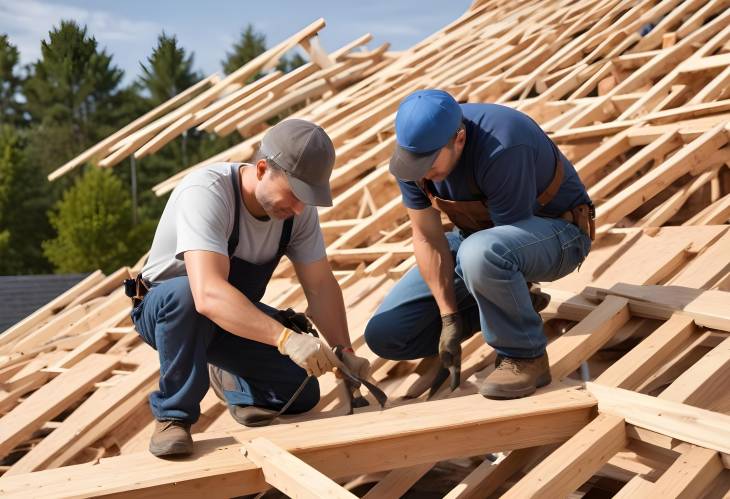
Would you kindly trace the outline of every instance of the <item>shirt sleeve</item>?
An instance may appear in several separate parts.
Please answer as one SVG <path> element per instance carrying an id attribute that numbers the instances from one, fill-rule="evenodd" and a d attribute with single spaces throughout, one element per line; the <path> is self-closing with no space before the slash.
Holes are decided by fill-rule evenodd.
<path id="1" fill-rule="evenodd" d="M 233 211 L 219 194 L 202 186 L 191 186 L 182 191 L 177 199 L 176 222 L 176 259 L 182 259 L 185 251 L 202 250 L 216 252 L 227 256 L 228 252 L 227 248 L 229 227 Z"/>
<path id="2" fill-rule="evenodd" d="M 414 181 L 405 181 L 398 179 L 397 182 L 401 192 L 404 206 L 411 209 L 424 209 L 430 207 L 431 203 L 428 197 L 418 186 Z"/>
<path id="3" fill-rule="evenodd" d="M 534 214 L 537 203 L 535 168 L 535 161 L 532 149 L 524 144 L 510 148 L 504 151 L 486 168 L 481 168 L 481 177 L 478 182 L 488 200 L 488 206 L 491 217 L 495 225 L 507 225 L 528 218 Z"/>
<path id="4" fill-rule="evenodd" d="M 303 213 L 295 220 L 292 236 L 286 251 L 286 255 L 294 262 L 305 264 L 320 260 L 326 257 L 326 253 L 323 236 L 320 228 L 318 214 L 316 208 L 312 207 L 307 207 Z"/>

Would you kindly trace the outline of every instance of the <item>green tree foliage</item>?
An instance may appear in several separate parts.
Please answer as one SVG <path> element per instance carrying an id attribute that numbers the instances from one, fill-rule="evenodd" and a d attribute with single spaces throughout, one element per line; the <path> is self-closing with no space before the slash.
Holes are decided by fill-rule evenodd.
<path id="1" fill-rule="evenodd" d="M 148 109 L 161 104 L 199 81 L 202 77 L 194 68 L 194 54 L 186 51 L 179 43 L 176 36 L 163 33 L 158 36 L 157 44 L 147 59 L 147 64 L 141 64 L 141 74 L 136 84 L 137 91 L 146 95 L 145 102 Z M 168 178 L 184 168 L 204 159 L 202 148 L 203 142 L 209 142 L 205 136 L 194 130 L 189 130 L 179 138 L 171 142 L 153 155 L 138 162 L 138 182 L 140 197 L 140 215 L 142 219 L 156 219 L 160 216 L 166 199 L 157 198 L 150 190 L 156 184 Z"/>
<path id="2" fill-rule="evenodd" d="M 99 268 L 107 273 L 115 270 L 121 266 L 131 264 L 141 256 L 140 240 L 147 238 L 149 226 L 141 225 L 132 228 L 130 193 L 112 171 L 89 167 L 67 192 L 49 215 L 51 223 L 57 232 L 57 237 L 43 243 L 43 249 L 46 256 L 53 264 L 57 272 L 88 272 Z"/>
<path id="3" fill-rule="evenodd" d="M 254 58 L 266 51 L 266 38 L 264 34 L 257 32 L 250 23 L 242 31 L 238 42 L 235 43 L 231 52 L 226 52 L 226 58 L 222 63 L 223 69 L 226 74 L 230 74 Z M 259 72 L 248 80 L 252 81 L 262 76 Z"/>
<path id="4" fill-rule="evenodd" d="M 307 62 L 299 53 L 295 52 L 288 57 L 286 55 L 282 57 L 277 65 L 277 69 L 285 73 L 287 73 L 301 66 Z"/>
<path id="5" fill-rule="evenodd" d="M 225 73 L 230 74 L 251 60 L 263 53 L 267 50 L 266 42 L 266 38 L 264 34 L 256 31 L 252 24 L 247 24 L 242 31 L 238 41 L 234 45 L 232 51 L 226 53 L 226 59 L 221 62 Z M 289 56 L 285 55 L 281 57 L 277 65 L 277 69 L 285 73 L 289 72 L 304 64 L 307 61 L 296 52 Z M 247 80 L 250 82 L 262 77 L 264 73 L 258 73 Z"/>
<path id="6" fill-rule="evenodd" d="M 149 105 L 154 106 L 161 104 L 197 82 L 201 79 L 201 75 L 193 70 L 194 54 L 187 54 L 184 48 L 179 45 L 175 35 L 169 36 L 163 32 L 158 38 L 157 45 L 154 49 L 152 55 L 147 58 L 147 65 L 140 63 L 142 74 L 140 78 L 140 83 L 143 89 L 149 93 Z"/>
<path id="7" fill-rule="evenodd" d="M 41 43 L 41 58 L 32 65 L 32 73 L 25 83 L 24 89 L 28 110 L 35 123 L 45 127 L 60 126 L 68 129 L 67 136 L 73 139 L 73 147 L 70 147 L 66 159 L 115 131 L 128 117 L 125 102 L 130 95 L 119 87 L 124 72 L 112 64 L 112 58 L 103 50 L 99 50 L 95 39 L 87 35 L 87 29 L 71 21 L 62 21 L 59 27 L 50 31 L 48 40 Z"/>
<path id="8" fill-rule="evenodd" d="M 0 124 L 5 123 L 15 125 L 22 125 L 24 121 L 23 111 L 23 107 L 19 99 L 22 83 L 22 79 L 18 72 L 19 53 L 16 46 L 9 42 L 7 35 L 0 33 Z"/>
<path id="9" fill-rule="evenodd" d="M 51 266 L 42 254 L 41 241 L 52 232 L 46 214 L 51 201 L 47 195 L 47 181 L 41 171 L 26 160 L 24 135 L 8 125 L 1 125 L 0 130 L 0 274 L 20 274 L 50 272 Z"/>

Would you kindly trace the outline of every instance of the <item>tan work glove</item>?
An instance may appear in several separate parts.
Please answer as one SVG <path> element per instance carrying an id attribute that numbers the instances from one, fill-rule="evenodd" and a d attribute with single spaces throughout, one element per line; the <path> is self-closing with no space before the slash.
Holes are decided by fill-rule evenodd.
<path id="1" fill-rule="evenodd" d="M 290 357 L 292 361 L 304 369 L 308 375 L 320 376 L 327 372 L 332 370 L 339 365 L 339 360 L 335 355 L 320 339 L 310 335 L 297 333 L 287 328 L 285 328 L 280 335 L 277 344 L 279 352 Z"/>
<path id="2" fill-rule="evenodd" d="M 346 348 L 342 350 L 342 362 L 351 374 L 362 379 L 368 379 L 370 372 L 370 362 L 365 358 L 357 356 L 351 349 Z M 338 378 L 342 378 L 342 375 L 337 368 L 334 373 Z"/>

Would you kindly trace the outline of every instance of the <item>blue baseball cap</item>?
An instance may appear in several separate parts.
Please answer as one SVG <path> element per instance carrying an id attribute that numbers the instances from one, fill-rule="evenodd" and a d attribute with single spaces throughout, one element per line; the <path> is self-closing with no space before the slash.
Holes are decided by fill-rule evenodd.
<path id="1" fill-rule="evenodd" d="M 447 92 L 435 89 L 417 91 L 407 96 L 401 103 L 398 109 L 395 122 L 397 146 L 391 158 L 389 169 L 399 179 L 411 181 L 420 180 L 431 167 L 439 152 L 449 141 L 461 125 L 463 116 L 461 108 L 454 98 Z"/>

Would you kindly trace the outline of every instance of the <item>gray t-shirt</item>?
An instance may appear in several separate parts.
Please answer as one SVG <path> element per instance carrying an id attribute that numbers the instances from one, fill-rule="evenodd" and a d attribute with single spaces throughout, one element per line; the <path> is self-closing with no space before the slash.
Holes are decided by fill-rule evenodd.
<path id="1" fill-rule="evenodd" d="M 233 256 L 255 264 L 267 263 L 275 257 L 283 227 L 283 220 L 260 220 L 252 216 L 243 204 L 239 188 L 234 192 L 231 180 L 232 168 L 230 163 L 215 163 L 188 174 L 173 191 L 167 203 L 157 227 L 148 260 L 142 271 L 143 278 L 154 283 L 187 274 L 182 256 L 186 251 L 205 250 L 227 255 L 227 244 L 234 225 L 235 200 L 233 196 L 238 195 L 240 204 L 239 243 Z M 316 208 L 307 205 L 300 215 L 295 215 L 290 242 L 285 253 L 293 262 L 310 263 L 324 258 L 326 253 Z M 243 166 L 247 168 L 253 168 L 252 164 Z"/>

